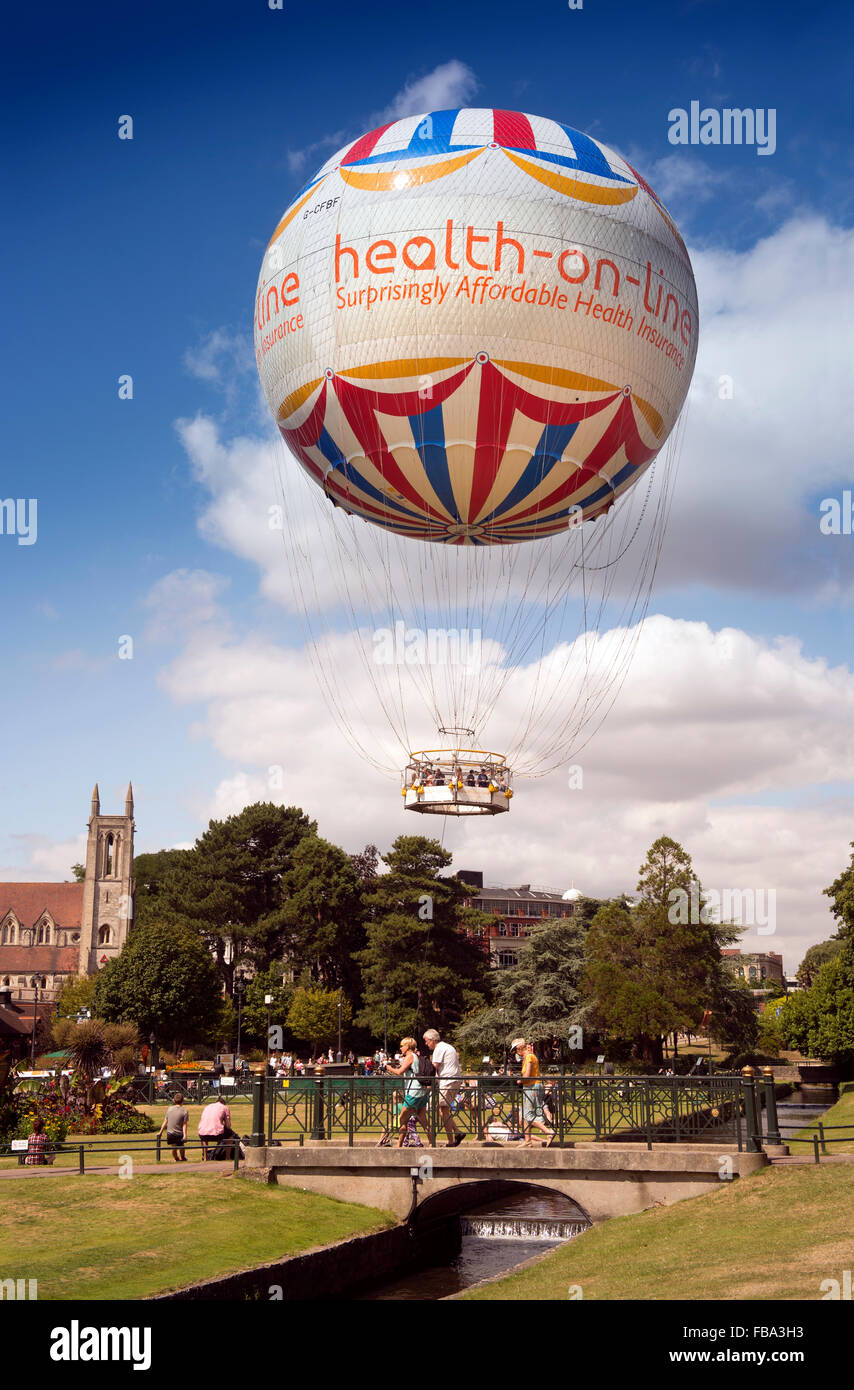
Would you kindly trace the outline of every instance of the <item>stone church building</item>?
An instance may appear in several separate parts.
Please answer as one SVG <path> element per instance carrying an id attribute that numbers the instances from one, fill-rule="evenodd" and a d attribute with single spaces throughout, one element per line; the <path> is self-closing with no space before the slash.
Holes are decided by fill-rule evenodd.
<path id="1" fill-rule="evenodd" d="M 33 1000 L 37 984 L 39 1000 L 51 1001 L 70 977 L 93 974 L 118 955 L 127 938 L 133 918 L 133 857 L 134 809 L 132 785 L 128 786 L 124 814 L 102 814 L 97 783 L 92 794 L 83 882 L 27 883 L 0 882 L 0 989 L 9 989 L 13 1000 Z"/>

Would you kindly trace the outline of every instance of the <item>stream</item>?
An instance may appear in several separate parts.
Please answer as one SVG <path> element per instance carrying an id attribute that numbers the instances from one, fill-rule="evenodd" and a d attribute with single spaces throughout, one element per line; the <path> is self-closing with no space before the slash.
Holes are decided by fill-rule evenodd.
<path id="1" fill-rule="evenodd" d="M 423 1269 L 365 1291 L 357 1297 L 361 1300 L 438 1300 L 458 1292 L 480 1281 L 511 1270 L 517 1265 L 575 1237 L 590 1226 L 586 1216 L 574 1203 L 558 1194 L 542 1191 L 536 1194 L 523 1193 L 493 1200 L 461 1216 L 462 1242 L 460 1252 L 450 1264 Z"/>

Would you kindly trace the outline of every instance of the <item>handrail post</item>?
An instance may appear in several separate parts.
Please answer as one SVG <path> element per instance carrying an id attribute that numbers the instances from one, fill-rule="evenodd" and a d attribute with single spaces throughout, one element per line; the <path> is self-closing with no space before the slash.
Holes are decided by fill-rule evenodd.
<path id="1" fill-rule="evenodd" d="M 644 1086 L 644 1091 L 646 1114 L 646 1125 L 647 1149 L 651 1152 L 652 1146 L 652 1090 L 650 1082 L 647 1080 Z"/>
<path id="2" fill-rule="evenodd" d="M 156 1139 L 156 1162 L 160 1163 L 161 1159 L 161 1149 L 162 1135 L 158 1132 Z"/>
<path id="3" fill-rule="evenodd" d="M 763 1067 L 762 1072 L 764 1079 L 765 1096 L 767 1123 L 767 1131 L 766 1142 L 770 1145 L 780 1145 L 783 1141 L 780 1133 L 776 1097 L 776 1091 L 772 1067 Z"/>
<path id="4" fill-rule="evenodd" d="M 814 1158 L 815 1164 L 820 1164 L 819 1138 L 817 1134 L 813 1134 Z"/>
<path id="5" fill-rule="evenodd" d="M 559 1147 L 563 1147 L 565 1140 L 565 1098 L 566 1076 L 564 1071 L 561 1075 L 557 1089 L 558 1103 L 558 1121 L 559 1137 L 558 1139 Z"/>
<path id="6" fill-rule="evenodd" d="M 827 1155 L 828 1151 L 825 1136 L 824 1124 L 819 1120 L 818 1123 L 821 1145 L 821 1150 L 822 1154 Z"/>
<path id="7" fill-rule="evenodd" d="M 252 1082 L 253 1092 L 253 1128 L 249 1143 L 254 1147 L 265 1147 L 264 1121 L 265 1087 L 265 1077 L 255 1077 Z"/>
<path id="8" fill-rule="evenodd" d="M 594 1094 L 594 1123 L 595 1139 L 597 1143 L 601 1140 L 602 1121 L 602 1106 L 603 1096 L 600 1088 L 601 1078 L 593 1078 Z"/>
<path id="9" fill-rule="evenodd" d="M 743 1150 L 742 1125 L 742 1111 L 741 1096 L 738 1090 L 737 1083 L 731 1083 L 731 1104 L 735 1113 L 736 1123 L 736 1132 L 738 1151 L 740 1154 Z"/>
<path id="10" fill-rule="evenodd" d="M 349 1082 L 348 1123 L 348 1146 L 353 1147 L 354 1143 L 355 1121 L 355 1078 L 351 1075 Z"/>
<path id="11" fill-rule="evenodd" d="M 322 1068 L 315 1068 L 315 1082 L 313 1116 L 311 1138 L 313 1140 L 324 1141 L 326 1137 L 324 1125 L 324 1073 Z"/>
<path id="12" fill-rule="evenodd" d="M 267 1143 L 272 1146 L 274 1130 L 276 1105 L 276 1078 L 269 1078 L 265 1077 L 266 1096 L 267 1106 Z"/>
<path id="13" fill-rule="evenodd" d="M 757 1099 L 754 1078 L 755 1074 L 753 1067 L 747 1066 L 742 1069 L 745 1103 L 745 1110 L 747 1145 L 748 1152 L 760 1152 L 762 1147 L 761 1140 L 761 1131 L 757 1111 Z"/>
<path id="14" fill-rule="evenodd" d="M 84 1146 L 81 1142 L 79 1146 L 79 1153 L 78 1157 L 79 1165 L 78 1171 L 79 1175 L 85 1175 L 85 1165 Z"/>
<path id="15" fill-rule="evenodd" d="M 436 1143 L 436 1125 L 438 1090 L 438 1085 L 435 1074 L 431 1080 L 431 1095 L 429 1108 L 431 1147 L 435 1147 Z"/>

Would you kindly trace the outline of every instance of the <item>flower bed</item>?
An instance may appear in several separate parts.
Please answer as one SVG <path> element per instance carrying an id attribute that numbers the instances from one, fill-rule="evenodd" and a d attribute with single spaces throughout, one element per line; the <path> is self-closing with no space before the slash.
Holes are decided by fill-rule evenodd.
<path id="1" fill-rule="evenodd" d="M 127 1101 L 111 1093 L 96 1102 L 88 1113 L 84 1109 L 85 1087 L 75 1077 L 66 1096 L 55 1081 L 42 1086 L 38 1092 L 24 1091 L 14 1095 L 6 1119 L 7 1134 L 1 1138 L 27 1138 L 33 1130 L 33 1121 L 38 1117 L 44 1121 L 44 1129 L 51 1143 L 60 1143 L 71 1133 L 84 1135 L 146 1133 L 157 1129 L 155 1122 L 147 1115 L 138 1111 Z"/>

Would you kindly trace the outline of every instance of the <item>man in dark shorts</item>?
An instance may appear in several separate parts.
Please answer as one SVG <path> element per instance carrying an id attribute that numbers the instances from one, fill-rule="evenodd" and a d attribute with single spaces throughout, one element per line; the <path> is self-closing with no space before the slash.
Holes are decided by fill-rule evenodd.
<path id="1" fill-rule="evenodd" d="M 172 1149 L 174 1162 L 187 1162 L 185 1148 L 189 1115 L 187 1110 L 183 1105 L 183 1096 L 180 1092 L 175 1095 L 174 1103 L 167 1110 L 164 1121 L 159 1131 L 158 1136 L 165 1130 L 168 1144 Z"/>

